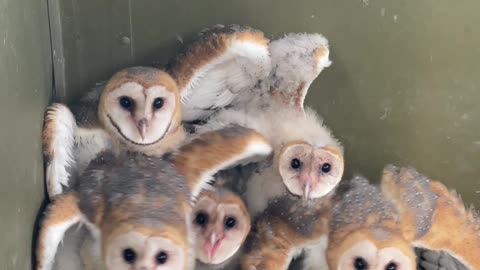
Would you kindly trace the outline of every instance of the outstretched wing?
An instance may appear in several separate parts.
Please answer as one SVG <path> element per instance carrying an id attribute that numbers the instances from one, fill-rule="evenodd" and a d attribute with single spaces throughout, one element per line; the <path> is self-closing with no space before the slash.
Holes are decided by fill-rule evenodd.
<path id="1" fill-rule="evenodd" d="M 50 270 L 54 264 L 55 257 L 57 253 L 58 247 L 63 238 L 66 231 L 71 227 L 80 222 L 84 222 L 84 218 L 78 207 L 78 199 L 76 195 L 72 193 L 58 195 L 47 210 L 41 224 L 39 235 L 35 249 L 36 261 L 35 270 Z"/>
<path id="2" fill-rule="evenodd" d="M 478 257 L 480 253 L 480 223 L 475 209 L 466 209 L 463 202 L 458 195 L 450 191 L 440 182 L 432 181 L 412 168 L 398 168 L 391 165 L 385 168 L 381 182 L 382 193 L 395 204 L 401 215 L 402 230 L 405 238 L 417 247 L 438 251 L 445 251 L 471 269 L 480 269 L 480 261 Z"/>
<path id="3" fill-rule="evenodd" d="M 73 151 L 75 140 L 76 123 L 73 115 L 69 109 L 63 104 L 56 103 L 52 105 L 47 109 L 44 120 L 44 125 L 42 134 L 43 150 L 44 158 L 46 165 L 46 179 L 47 191 L 50 198 L 63 192 L 63 186 L 68 186 L 70 175 L 69 168 L 71 168 L 74 163 L 74 158 Z"/>
<path id="4" fill-rule="evenodd" d="M 270 42 L 270 50 L 272 66 L 271 85 L 270 89 L 272 96 L 279 99 L 283 102 L 302 110 L 305 97 L 311 84 L 324 68 L 328 67 L 332 64 L 329 58 L 329 49 L 328 40 L 320 34 L 290 33 L 283 38 Z"/>
<path id="5" fill-rule="evenodd" d="M 96 115 L 95 99 L 98 95 L 99 89 L 95 89 L 86 96 L 71 110 L 63 104 L 55 103 L 48 107 L 44 119 L 44 125 L 42 134 L 43 152 L 46 165 L 46 179 L 47 191 L 50 198 L 64 192 L 64 188 L 69 186 L 74 175 L 81 172 L 96 155 L 98 152 L 111 147 L 111 143 L 110 138 L 104 130 L 99 127 Z"/>
<path id="6" fill-rule="evenodd" d="M 270 61 L 268 47 L 269 40 L 261 32 L 248 27 L 242 27 L 237 25 L 223 26 L 219 25 L 202 32 L 197 40 L 187 47 L 185 51 L 177 56 L 169 67 L 169 71 L 176 80 L 180 90 L 183 106 L 183 121 L 190 121 L 207 118 L 217 109 L 230 105 L 239 93 L 253 88 L 259 81 L 267 77 L 270 71 Z"/>
<path id="7" fill-rule="evenodd" d="M 219 171 L 239 165 L 248 161 L 268 156 L 272 151 L 272 147 L 263 136 L 251 129 L 238 126 L 232 126 L 220 130 L 203 133 L 189 143 L 180 148 L 174 159 L 174 163 L 177 169 L 186 179 L 191 191 L 192 197 L 196 198 L 203 188 L 213 180 L 213 176 Z"/>

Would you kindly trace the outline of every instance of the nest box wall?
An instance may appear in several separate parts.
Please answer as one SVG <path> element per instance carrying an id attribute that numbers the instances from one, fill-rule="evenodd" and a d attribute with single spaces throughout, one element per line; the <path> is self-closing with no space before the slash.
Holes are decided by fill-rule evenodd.
<path id="1" fill-rule="evenodd" d="M 1 237 L 0 252 L 0 269 L 10 270 L 31 269 L 30 257 L 32 250 L 31 246 L 32 230 L 35 217 L 44 197 L 42 149 L 41 142 L 41 134 L 43 119 L 43 113 L 49 101 L 52 90 L 52 68 L 48 13 L 46 1 L 31 0 L 0 0 L 0 80 L 1 84 L 0 97 L 0 122 L 2 126 L 0 130 L 0 192 L 0 233 Z"/>

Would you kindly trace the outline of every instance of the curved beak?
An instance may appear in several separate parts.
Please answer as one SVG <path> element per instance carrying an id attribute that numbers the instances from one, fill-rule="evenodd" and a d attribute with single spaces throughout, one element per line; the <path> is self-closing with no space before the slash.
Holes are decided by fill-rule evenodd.
<path id="1" fill-rule="evenodd" d="M 143 140 L 145 140 L 146 132 L 147 134 L 148 123 L 147 119 L 144 118 L 137 122 L 137 128 L 139 132 L 142 139 Z"/>
<path id="2" fill-rule="evenodd" d="M 218 235 L 214 232 L 210 235 L 209 240 L 209 241 L 205 243 L 205 247 L 209 261 L 212 262 L 218 249 L 220 246 L 222 239 L 223 241 L 224 236 L 220 235 Z"/>
<path id="3" fill-rule="evenodd" d="M 300 176 L 300 185 L 302 186 L 303 192 L 303 199 L 306 200 L 310 199 L 310 195 L 312 191 L 312 189 L 315 185 L 315 176 L 310 173 L 305 173 L 301 175 Z"/>
<path id="4" fill-rule="evenodd" d="M 310 183 L 306 182 L 308 183 L 305 183 L 303 196 L 305 200 L 308 200 L 309 198 L 310 193 L 311 189 L 311 187 Z"/>

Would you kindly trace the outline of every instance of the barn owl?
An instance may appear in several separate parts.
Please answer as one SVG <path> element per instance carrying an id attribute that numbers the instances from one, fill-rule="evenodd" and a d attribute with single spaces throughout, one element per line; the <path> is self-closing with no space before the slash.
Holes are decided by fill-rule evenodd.
<path id="1" fill-rule="evenodd" d="M 244 195 L 250 216 L 265 215 L 266 208 L 274 209 L 273 205 L 282 204 L 283 208 L 293 211 L 303 211 L 304 216 L 309 216 L 309 221 L 321 224 L 321 215 L 330 195 L 342 177 L 344 168 L 343 147 L 312 109 L 304 108 L 304 100 L 309 87 L 322 70 L 330 65 L 328 42 L 321 34 L 288 34 L 283 38 L 269 42 L 256 30 L 234 26 L 219 27 L 201 33 L 201 38 L 175 59 L 170 69 L 179 86 L 180 91 L 187 91 L 193 95 L 201 91 L 203 95 L 198 98 L 186 98 L 183 104 L 185 121 L 202 121 L 206 123 L 194 125 L 193 131 L 200 134 L 209 131 L 235 124 L 252 128 L 267 138 L 273 146 L 274 152 L 271 158 L 258 163 L 258 169 L 248 178 L 246 191 Z M 317 238 L 313 228 L 306 233 L 295 229 L 296 223 L 279 217 L 278 222 L 282 222 L 281 226 L 275 226 L 275 231 L 293 228 L 292 232 L 298 239 L 277 264 L 286 269 L 291 258 L 300 251 L 320 243 L 321 239 Z M 250 44 L 245 44 L 244 40 L 236 42 L 222 42 L 226 40 L 235 40 L 240 36 L 248 37 Z M 237 78 L 241 78 L 243 88 L 232 91 L 231 86 L 236 85 Z M 257 58 L 250 56 L 254 44 Z M 264 245 L 274 245 L 260 236 Z M 231 55 L 241 50 L 245 53 L 234 56 L 233 61 Z M 211 54 L 211 48 L 221 47 Z M 269 215 L 279 215 L 272 209 Z M 251 250 L 256 255 L 260 254 L 258 250 Z M 252 38 L 254 34 L 260 38 Z"/>
<path id="2" fill-rule="evenodd" d="M 384 270 L 417 269 L 417 260 L 421 269 L 480 269 L 478 255 L 480 251 L 480 223 L 475 209 L 466 209 L 460 198 L 439 182 L 430 180 L 411 167 L 399 168 L 389 164 L 384 169 L 380 187 L 373 186 L 365 179 L 357 180 L 332 209 L 330 221 L 327 253 L 329 269 L 333 270 L 348 269 L 380 269 Z M 416 254 L 421 257 L 416 259 Z"/>
<path id="3" fill-rule="evenodd" d="M 72 191 L 56 196 L 47 210 L 42 223 L 36 250 L 37 264 L 35 269 L 47 270 L 51 268 L 58 245 L 67 229 L 78 223 L 85 224 L 97 242 L 105 269 L 133 269 L 140 270 L 181 269 L 188 270 L 194 268 L 193 235 L 191 226 L 192 204 L 217 171 L 227 168 L 253 156 L 265 156 L 271 153 L 271 145 L 257 132 L 241 127 L 230 127 L 213 132 L 205 133 L 179 148 L 175 153 L 160 157 L 155 157 L 133 152 L 115 155 L 108 151 L 100 153 L 85 170 L 78 184 Z"/>
<path id="4" fill-rule="evenodd" d="M 113 75 L 106 85 L 99 86 L 88 93 L 76 104 L 69 108 L 63 104 L 55 103 L 48 108 L 45 117 L 43 133 L 43 149 L 46 165 L 46 174 L 47 190 L 50 197 L 61 194 L 65 188 L 70 186 L 71 175 L 80 174 L 88 164 L 99 152 L 110 149 L 116 152 L 125 149 L 136 151 L 151 155 L 163 153 L 174 149 L 183 141 L 184 131 L 181 125 L 181 111 L 180 98 L 175 81 L 166 73 L 157 69 L 145 67 L 131 67 L 120 71 Z"/>

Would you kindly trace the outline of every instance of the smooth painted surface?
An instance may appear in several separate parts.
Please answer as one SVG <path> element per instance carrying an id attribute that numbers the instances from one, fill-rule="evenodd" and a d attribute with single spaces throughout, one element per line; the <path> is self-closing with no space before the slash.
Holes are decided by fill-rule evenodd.
<path id="1" fill-rule="evenodd" d="M 1 84 L 0 97 L 0 140 L 0 224 L 0 270 L 10 270 L 31 269 L 31 239 L 34 220 L 44 195 L 43 178 L 43 165 L 41 153 L 41 132 L 43 120 L 43 113 L 52 92 L 52 72 L 47 8 L 46 1 L 30 0 L 0 0 L 0 80 Z"/>
<path id="2" fill-rule="evenodd" d="M 480 17 L 478 13 L 480 3 L 476 0 L 462 0 L 455 2 L 444 0 L 411 1 L 407 0 L 248 0 L 244 1 L 186 0 L 87 1 L 73 0 L 64 4 L 62 19 L 65 23 L 64 39 L 69 40 L 66 54 L 72 63 L 66 66 L 66 86 L 73 86 L 64 93 L 68 100 L 74 100 L 94 82 L 105 79 L 118 68 L 134 64 L 163 64 L 177 51 L 181 44 L 189 42 L 194 34 L 203 28 L 219 23 L 224 24 L 234 23 L 245 24 L 261 29 L 270 37 L 279 37 L 286 32 L 321 32 L 330 40 L 333 66 L 323 72 L 312 86 L 307 101 L 323 115 L 326 122 L 342 140 L 346 146 L 347 177 L 359 172 L 375 180 L 379 178 L 383 166 L 388 163 L 410 165 L 460 191 L 467 202 L 474 202 L 480 207 L 480 108 L 477 104 L 480 100 Z M 128 37 L 129 42 L 122 42 L 122 37 Z"/>

